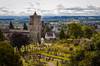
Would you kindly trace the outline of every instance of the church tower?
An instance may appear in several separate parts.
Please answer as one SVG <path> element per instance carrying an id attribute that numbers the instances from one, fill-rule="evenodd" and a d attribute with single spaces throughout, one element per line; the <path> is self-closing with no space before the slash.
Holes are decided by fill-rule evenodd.
<path id="1" fill-rule="evenodd" d="M 41 16 L 39 15 L 37 15 L 36 11 L 34 14 L 30 16 L 30 21 L 29 25 L 30 35 L 32 40 L 37 43 L 40 43 L 41 37 L 41 27 L 42 29 Z"/>

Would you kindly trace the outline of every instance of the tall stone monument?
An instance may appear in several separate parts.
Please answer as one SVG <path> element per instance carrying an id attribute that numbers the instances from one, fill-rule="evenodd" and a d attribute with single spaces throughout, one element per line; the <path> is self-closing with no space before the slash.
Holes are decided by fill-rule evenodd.
<path id="1" fill-rule="evenodd" d="M 40 15 L 37 15 L 36 11 L 34 14 L 30 16 L 30 21 L 29 26 L 30 34 L 32 41 L 37 42 L 35 43 L 40 43 L 41 39 L 41 30 L 42 26 L 41 17 Z"/>

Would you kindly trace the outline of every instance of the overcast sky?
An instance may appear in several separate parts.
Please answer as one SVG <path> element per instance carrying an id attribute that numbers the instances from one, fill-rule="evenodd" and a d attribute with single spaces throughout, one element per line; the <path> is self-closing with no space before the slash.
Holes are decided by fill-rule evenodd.
<path id="1" fill-rule="evenodd" d="M 75 15 L 84 15 L 82 16 L 86 15 L 89 16 L 87 15 L 92 16 L 92 15 L 95 16 L 93 15 L 97 16 L 100 15 L 100 0 L 0 0 L 0 15 L 30 15 L 34 13 L 34 11 L 37 11 L 38 14 L 43 15 L 68 15 L 66 16 L 72 15 L 70 16 Z"/>

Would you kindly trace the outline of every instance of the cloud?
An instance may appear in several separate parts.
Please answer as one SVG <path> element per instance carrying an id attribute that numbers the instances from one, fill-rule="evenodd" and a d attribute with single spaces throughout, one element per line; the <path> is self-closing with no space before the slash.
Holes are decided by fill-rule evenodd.
<path id="1" fill-rule="evenodd" d="M 67 8 L 61 4 L 57 5 L 58 6 L 54 9 L 50 10 L 46 10 L 39 8 L 37 8 L 35 4 L 35 7 L 33 3 L 33 6 L 32 3 L 29 7 L 25 8 L 26 9 L 19 12 L 14 11 L 9 9 L 9 8 L 4 7 L 0 7 L 0 15 L 31 15 L 36 11 L 39 15 L 48 16 L 100 16 L 100 7 L 92 6 L 88 6 L 83 8 L 81 7 L 77 7 Z M 36 3 L 38 4 L 40 3 Z M 36 5 L 38 6 L 40 5 Z"/>
<path id="2" fill-rule="evenodd" d="M 19 2 L 15 0 L 11 0 L 11 1 L 7 2 L 9 5 L 8 7 L 7 4 L 3 4 L 2 7 L 0 7 L 0 15 L 15 15 L 16 16 L 16 15 L 32 15 L 34 11 L 38 11 L 39 9 L 38 7 L 39 7 L 40 3 L 39 3 L 39 0 L 22 0 Z M 24 4 L 25 6 L 23 6 Z M 15 2 L 16 2 L 16 3 Z M 15 3 L 15 4 L 14 3 Z M 18 3 L 18 4 L 17 3 Z M 17 4 L 17 5 L 16 5 Z M 13 6 L 12 6 L 13 5 Z"/>
<path id="3" fill-rule="evenodd" d="M 39 8 L 40 4 L 40 1 L 38 0 L 34 1 L 36 0 L 31 0 L 31 2 L 26 2 L 30 5 L 26 7 L 28 8 L 25 8 L 25 11 L 22 11 L 24 16 L 24 12 L 26 15 L 32 15 L 35 11 L 39 13 L 40 14 L 41 9 Z M 33 1 L 33 2 L 32 3 L 32 1 Z"/>
<path id="4" fill-rule="evenodd" d="M 88 6 L 84 8 L 80 7 L 77 7 L 67 8 L 60 4 L 61 5 L 56 6 L 58 7 L 52 11 L 55 11 L 57 12 L 57 15 L 61 15 L 70 16 L 100 16 L 100 7 L 92 6 Z M 56 12 L 52 12 L 54 13 Z"/>
<path id="5" fill-rule="evenodd" d="M 41 10 L 41 14 L 45 16 L 49 16 L 47 15 L 52 16 L 56 16 L 56 12 L 55 14 L 54 10 Z"/>
<path id="6" fill-rule="evenodd" d="M 15 14 L 14 11 L 7 9 L 9 8 L 4 7 L 0 7 L 0 15 L 11 15 Z"/>

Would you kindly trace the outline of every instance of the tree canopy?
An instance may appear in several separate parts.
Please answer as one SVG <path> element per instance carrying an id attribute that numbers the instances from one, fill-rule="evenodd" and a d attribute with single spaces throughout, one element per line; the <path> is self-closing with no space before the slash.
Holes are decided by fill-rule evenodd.
<path id="1" fill-rule="evenodd" d="M 18 47 L 16 48 L 20 49 L 22 45 L 26 45 L 30 43 L 30 38 L 28 36 L 21 33 L 13 33 L 10 39 L 11 45 L 14 47 Z"/>
<path id="2" fill-rule="evenodd" d="M 72 24 L 68 24 L 67 31 L 67 33 L 70 37 L 75 38 L 82 38 L 82 37 L 90 39 L 95 32 L 95 27 L 92 26 L 82 25 L 79 23 L 70 23 Z"/>
<path id="3" fill-rule="evenodd" d="M 60 36 L 59 34 L 60 38 L 61 39 L 65 39 L 65 34 L 63 28 L 62 28 L 60 32 Z"/>
<path id="4" fill-rule="evenodd" d="M 9 44 L 5 42 L 0 42 L 0 66 L 22 66 L 22 61 L 20 60 L 20 56 L 16 53 L 14 51 L 13 47 Z"/>
<path id="5" fill-rule="evenodd" d="M 72 24 L 68 24 L 67 32 L 68 30 L 67 34 L 71 37 L 75 38 L 79 38 L 83 36 L 82 35 L 81 24 L 76 23 L 78 24 L 74 23 L 70 23 Z"/>
<path id="6" fill-rule="evenodd" d="M 83 34 L 85 35 L 82 35 L 86 38 L 91 38 L 94 32 L 95 28 L 91 26 L 88 26 L 84 25 L 83 27 L 82 25 Z"/>
<path id="7" fill-rule="evenodd" d="M 26 24 L 27 23 L 24 23 L 23 28 L 23 30 L 28 30 L 28 28 Z"/>
<path id="8" fill-rule="evenodd" d="M 9 29 L 14 29 L 14 24 L 13 26 L 12 22 L 10 22 L 9 27 Z"/>

